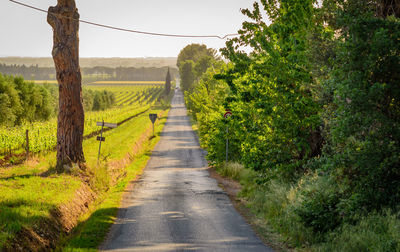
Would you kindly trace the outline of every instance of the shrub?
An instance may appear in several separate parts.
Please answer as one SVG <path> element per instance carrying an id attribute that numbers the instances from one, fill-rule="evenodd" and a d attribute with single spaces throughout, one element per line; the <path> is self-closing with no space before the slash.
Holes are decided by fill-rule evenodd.
<path id="1" fill-rule="evenodd" d="M 306 227 L 311 227 L 315 233 L 323 237 L 325 233 L 334 229 L 340 225 L 341 221 L 339 215 L 337 206 L 340 201 L 340 197 L 341 195 L 334 181 L 328 176 L 318 176 L 310 182 L 300 192 L 300 197 L 302 197 L 301 203 L 296 207 L 295 212 L 300 218 L 301 222 L 303 222 Z"/>
<path id="2" fill-rule="evenodd" d="M 314 247 L 314 250 L 319 251 L 340 251 L 344 252 L 363 251 L 386 252 L 391 252 L 400 251 L 400 223 L 399 214 L 394 214 L 389 211 L 385 211 L 384 214 L 373 213 L 365 217 L 362 217 L 356 225 L 345 224 L 339 229 L 331 235 L 331 241 Z"/>

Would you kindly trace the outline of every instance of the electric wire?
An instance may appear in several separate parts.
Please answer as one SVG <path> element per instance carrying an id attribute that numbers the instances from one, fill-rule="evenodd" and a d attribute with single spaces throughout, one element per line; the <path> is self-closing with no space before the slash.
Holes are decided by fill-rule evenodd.
<path id="1" fill-rule="evenodd" d="M 143 31 L 129 29 L 112 26 L 93 22 L 85 20 L 79 19 L 75 19 L 77 21 L 87 24 L 104 28 L 133 33 L 149 35 L 156 36 L 170 37 L 187 38 L 216 38 L 224 40 L 225 39 L 229 37 L 238 36 L 240 35 L 238 34 L 227 34 L 223 36 L 215 35 L 189 35 L 177 34 L 159 33 Z M 22 6 L 42 12 L 47 13 L 49 13 L 47 10 L 46 10 L 29 5 L 15 0 L 8 0 L 11 2 Z M 53 13 L 50 13 L 51 14 L 57 16 L 65 18 L 74 19 L 66 16 L 61 15 Z"/>

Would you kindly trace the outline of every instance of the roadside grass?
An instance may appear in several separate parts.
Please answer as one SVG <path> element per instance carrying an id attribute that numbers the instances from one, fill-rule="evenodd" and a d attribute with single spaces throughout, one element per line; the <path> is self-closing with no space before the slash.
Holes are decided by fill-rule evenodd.
<path id="1" fill-rule="evenodd" d="M 7 240 L 11 238 L 24 227 L 31 227 L 39 223 L 44 219 L 49 217 L 49 211 L 55 208 L 62 203 L 71 200 L 75 192 L 81 185 L 81 180 L 77 177 L 65 174 L 53 174 L 49 176 L 40 176 L 45 172 L 53 169 L 54 163 L 50 161 L 50 157 L 56 158 L 54 154 L 47 154 L 43 161 L 39 157 L 29 160 L 18 166 L 0 169 L 0 249 L 6 247 Z"/>
<path id="2" fill-rule="evenodd" d="M 6 168 L 0 168 L 0 250 L 7 247 L 7 241 L 13 238 L 23 228 L 29 228 L 39 224 L 50 217 L 50 212 L 59 206 L 72 200 L 76 191 L 83 183 L 80 177 L 73 174 L 56 174 L 55 169 L 55 151 L 33 157 L 22 164 Z M 93 138 L 84 141 L 84 151 L 88 166 L 88 172 L 92 177 L 92 187 L 104 200 L 106 191 L 114 192 L 110 187 L 114 179 L 115 189 L 123 186 L 116 180 L 134 178 L 135 171 L 143 166 L 139 161 L 143 158 L 139 157 L 133 158 L 137 162 L 134 166 L 129 155 L 130 150 L 135 147 L 135 142 L 152 126 L 147 113 L 129 121 L 117 128 L 105 133 L 106 141 L 102 143 L 102 160 L 98 166 L 97 161 L 98 142 Z M 115 170 L 114 174 L 110 174 L 110 165 Z M 151 145 L 143 145 L 151 149 Z M 150 143 L 157 142 L 154 138 Z M 159 113 L 161 109 L 152 112 Z M 126 166 L 131 167 L 124 171 Z M 158 129 L 164 124 L 160 123 Z"/>
<path id="3" fill-rule="evenodd" d="M 367 216 L 361 218 L 361 220 L 355 225 L 346 224 L 337 231 L 332 233 L 329 241 L 328 242 L 316 245 L 313 249 L 315 251 L 340 251 L 345 252 L 362 251 L 387 252 L 391 251 L 396 252 L 400 252 L 400 223 L 399 214 L 395 214 L 389 211 L 385 211 L 383 214 L 373 213 Z"/>
<path id="4" fill-rule="evenodd" d="M 4 248 L 8 239 L 12 237 L 24 227 L 30 227 L 49 217 L 49 211 L 62 203 L 70 201 L 74 195 L 74 192 L 80 187 L 81 183 L 80 179 L 69 175 L 54 175 L 47 177 L 41 177 L 34 174 L 27 173 L 13 176 L 0 176 L 0 248 Z"/>
<path id="5" fill-rule="evenodd" d="M 238 195 L 247 210 L 241 211 L 250 222 L 262 239 L 279 251 L 325 251 L 329 252 L 338 251 L 348 252 L 359 251 L 400 251 L 400 212 L 395 213 L 387 210 L 377 213 L 371 213 L 366 216 L 358 216 L 358 222 L 353 225 L 347 224 L 343 225 L 327 234 L 325 239 L 321 240 L 318 234 L 315 234 L 311 229 L 304 226 L 295 212 L 296 206 L 301 203 L 302 199 L 301 190 L 307 190 L 307 186 L 315 190 L 323 191 L 324 183 L 316 182 L 315 175 L 311 174 L 307 178 L 306 176 L 297 184 L 292 185 L 276 180 L 271 180 L 264 184 L 257 184 L 255 182 L 259 176 L 256 172 L 249 169 L 245 169 L 241 164 L 232 162 L 227 164 L 222 164 L 216 167 L 216 171 L 221 175 L 238 181 L 242 186 L 242 190 Z"/>
<path id="6" fill-rule="evenodd" d="M 106 236 L 116 217 L 121 200 L 128 184 L 139 175 L 140 175 L 151 155 L 151 151 L 159 140 L 161 131 L 166 122 L 168 111 L 165 111 L 163 116 L 156 122 L 155 129 L 155 137 L 152 137 L 152 132 L 145 137 L 150 141 L 145 141 L 139 151 L 134 154 L 132 152 L 133 161 L 123 169 L 126 171 L 126 176 L 122 179 L 106 193 L 101 196 L 86 215 L 81 217 L 80 224 L 73 230 L 71 237 L 67 237 L 57 250 L 62 251 L 97 251 L 99 246 Z M 160 110 L 154 110 L 150 113 L 156 113 Z M 147 114 L 147 119 L 149 121 Z"/>

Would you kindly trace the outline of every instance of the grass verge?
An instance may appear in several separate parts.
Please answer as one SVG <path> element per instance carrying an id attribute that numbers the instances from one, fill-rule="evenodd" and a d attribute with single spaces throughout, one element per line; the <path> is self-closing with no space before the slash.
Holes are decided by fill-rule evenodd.
<path id="1" fill-rule="evenodd" d="M 112 187 L 109 191 L 101 196 L 86 215 L 81 218 L 80 223 L 74 230 L 71 236 L 66 239 L 57 250 L 64 251 L 97 251 L 98 247 L 104 239 L 107 234 L 110 227 L 113 223 L 116 217 L 119 206 L 123 195 L 129 182 L 136 178 L 142 171 L 150 157 L 151 151 L 160 138 L 160 134 L 167 118 L 166 112 L 157 122 L 155 126 L 155 137 L 152 137 L 152 131 L 148 131 L 145 136 L 150 140 L 144 142 L 140 149 L 135 154 L 135 148 L 132 149 L 132 153 L 133 161 L 124 168 L 126 174 L 123 179 L 119 180 L 116 185 Z"/>
<path id="2" fill-rule="evenodd" d="M 41 156 L 34 157 L 19 165 L 0 169 L 0 250 L 12 250 L 21 233 L 43 229 L 43 223 L 63 221 L 59 219 L 54 220 L 55 211 L 75 200 L 77 190 L 80 190 L 85 183 L 80 176 L 73 172 L 69 174 L 55 174 L 55 151 Z M 148 135 L 151 130 L 151 124 L 147 113 L 137 117 L 115 129 L 104 134 L 106 141 L 102 145 L 101 163 L 97 165 L 98 142 L 94 139 L 84 140 L 84 151 L 87 162 L 91 188 L 97 196 L 96 204 L 90 206 L 91 213 L 95 213 L 99 205 L 103 207 L 94 216 L 106 209 L 105 214 L 109 214 L 120 196 L 118 195 L 126 183 L 137 174 L 147 161 L 149 151 L 156 143 L 158 138 L 154 138 L 149 141 Z M 166 119 L 167 110 L 163 112 L 163 108 L 156 108 L 150 113 L 165 113 L 157 125 L 156 132 L 160 131 Z M 57 240 L 63 231 L 58 230 L 58 234 L 50 235 L 53 241 L 46 241 L 46 249 L 52 247 L 51 242 Z M 30 244 L 20 244 L 24 249 L 28 248 Z M 36 248 L 40 248 L 39 244 L 32 244 Z M 96 232 L 101 229 L 95 227 Z M 80 223 L 79 227 L 86 226 Z"/>
<path id="3" fill-rule="evenodd" d="M 223 176 L 236 180 L 242 185 L 242 189 L 237 196 L 241 203 L 235 206 L 249 222 L 261 238 L 278 251 L 341 251 L 345 252 L 362 251 L 400 251 L 400 214 L 386 211 L 371 213 L 366 216 L 360 216 L 355 224 L 345 224 L 329 232 L 323 239 L 309 228 L 305 227 L 297 215 L 296 210 L 303 200 L 301 191 L 310 190 L 325 191 L 327 186 L 324 181 L 318 181 L 318 177 L 312 173 L 297 184 L 291 185 L 276 180 L 272 180 L 265 184 L 254 183 L 259 175 L 254 171 L 250 170 L 237 163 L 229 163 L 225 165 L 221 165 L 216 168 L 217 172 Z"/>

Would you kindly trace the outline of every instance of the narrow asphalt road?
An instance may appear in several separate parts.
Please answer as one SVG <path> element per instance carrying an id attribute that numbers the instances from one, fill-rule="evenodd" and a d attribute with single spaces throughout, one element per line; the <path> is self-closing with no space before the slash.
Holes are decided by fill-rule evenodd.
<path id="1" fill-rule="evenodd" d="M 168 118 L 159 142 L 155 148 L 142 176 L 133 189 L 124 199 L 116 221 L 112 227 L 108 237 L 99 250 L 104 251 L 244 251 L 272 251 L 259 240 L 249 226 L 234 208 L 229 198 L 218 186 L 216 181 L 210 177 L 207 168 L 207 163 L 204 158 L 205 153 L 200 147 L 196 136 L 191 127 L 184 104 L 182 94 L 179 90 L 174 96 Z"/>

